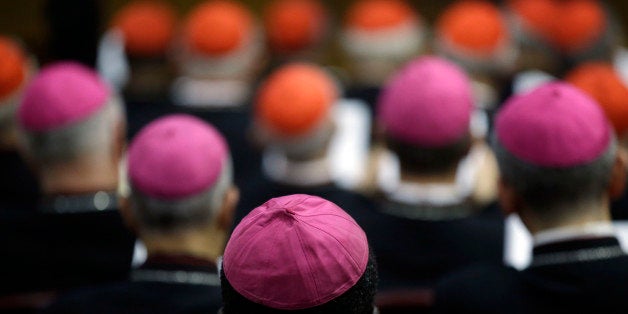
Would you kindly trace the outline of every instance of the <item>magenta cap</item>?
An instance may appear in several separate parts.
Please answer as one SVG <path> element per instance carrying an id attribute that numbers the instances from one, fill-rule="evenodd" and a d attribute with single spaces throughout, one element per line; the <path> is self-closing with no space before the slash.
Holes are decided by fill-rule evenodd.
<path id="1" fill-rule="evenodd" d="M 207 123 L 193 116 L 180 114 L 160 118 L 152 122 L 143 128 L 131 142 L 128 152 L 128 168 L 129 178 L 133 188 L 145 195 L 159 199 L 168 200 L 174 200 L 196 195 L 212 187 L 219 178 L 228 156 L 228 146 L 220 133 Z"/>
<path id="2" fill-rule="evenodd" d="M 65 61 L 57 63 L 44 67 L 27 86 L 17 113 L 18 122 L 26 131 L 43 132 L 54 130 L 86 120 L 105 105 L 110 96 L 109 88 L 94 71 L 78 63 Z"/>
<path id="3" fill-rule="evenodd" d="M 253 302 L 272 308 L 286 310 L 304 309 L 324 304 L 341 295 L 354 286 L 365 272 L 369 256 L 369 249 L 365 233 L 351 217 L 335 204 L 319 197 L 307 195 L 290 195 L 272 199 L 250 212 L 235 229 L 227 245 L 223 259 L 223 267 L 226 278 L 236 291 Z"/>
<path id="4" fill-rule="evenodd" d="M 412 61 L 397 73 L 383 90 L 378 103 L 378 112 L 379 120 L 388 136 L 407 143 L 428 147 L 441 147 L 456 142 L 469 132 L 470 118 L 473 106 L 473 97 L 470 81 L 464 71 L 456 65 L 442 58 L 431 56 L 425 56 Z"/>
<path id="5" fill-rule="evenodd" d="M 599 105 L 591 98 L 571 85 L 561 82 L 552 82 L 541 86 L 526 94 L 511 97 L 505 104 L 496 117 L 496 135 L 499 142 L 504 148 L 516 157 L 524 161 L 538 166 L 556 168 L 566 168 L 586 164 L 596 159 L 604 153 L 609 146 L 612 136 L 611 127 Z"/>

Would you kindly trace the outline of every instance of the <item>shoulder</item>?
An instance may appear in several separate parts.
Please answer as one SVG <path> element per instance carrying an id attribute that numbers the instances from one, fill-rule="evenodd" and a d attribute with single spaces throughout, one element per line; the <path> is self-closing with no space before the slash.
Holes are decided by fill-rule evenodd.
<path id="1" fill-rule="evenodd" d="M 440 281 L 436 287 L 436 312 L 440 313 L 459 312 L 476 312 L 481 311 L 490 313 L 495 312 L 510 311 L 519 302 L 515 299 L 518 294 L 519 286 L 518 274 L 516 270 L 512 268 L 495 264 L 478 264 L 463 269 L 446 276 Z"/>
<path id="2" fill-rule="evenodd" d="M 219 309 L 221 304 L 220 287 L 197 285 L 177 285 L 157 283 L 144 283 L 122 282 L 103 286 L 85 288 L 73 291 L 62 296 L 47 308 L 44 314 L 67 313 L 125 313 L 129 312 L 138 313 L 195 313 L 199 312 L 214 313 Z"/>

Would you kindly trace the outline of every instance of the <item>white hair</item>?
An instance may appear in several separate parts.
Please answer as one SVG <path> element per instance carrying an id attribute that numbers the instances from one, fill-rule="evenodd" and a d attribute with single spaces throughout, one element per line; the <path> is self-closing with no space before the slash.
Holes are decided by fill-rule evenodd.
<path id="1" fill-rule="evenodd" d="M 124 115 L 122 102 L 119 98 L 114 96 L 100 109 L 86 120 L 50 131 L 38 132 L 20 129 L 20 141 L 31 157 L 41 165 L 55 165 L 73 161 L 85 156 L 96 155 L 109 156 L 113 148 L 111 144 L 116 133 L 115 129 L 123 120 Z"/>
<path id="2" fill-rule="evenodd" d="M 227 193 L 232 186 L 233 178 L 233 168 L 231 158 L 227 157 L 222 169 L 216 182 L 204 191 L 194 195 L 174 200 L 165 200 L 145 195 L 131 185 L 131 208 L 134 212 L 141 226 L 146 230 L 154 232 L 172 232 L 195 227 L 201 225 L 205 225 L 213 220 L 218 214 L 224 202 Z"/>
<path id="3" fill-rule="evenodd" d="M 282 152 L 288 156 L 294 158 L 309 158 L 315 153 L 319 152 L 329 144 L 334 132 L 334 128 L 332 122 L 331 113 L 328 113 L 328 116 L 321 119 L 318 124 L 305 134 L 292 137 L 286 137 L 278 135 L 273 135 L 269 146 Z"/>

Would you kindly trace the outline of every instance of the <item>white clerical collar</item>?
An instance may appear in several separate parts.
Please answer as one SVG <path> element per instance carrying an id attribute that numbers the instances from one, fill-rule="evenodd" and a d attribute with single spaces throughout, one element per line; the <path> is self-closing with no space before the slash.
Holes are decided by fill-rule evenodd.
<path id="1" fill-rule="evenodd" d="M 330 164 L 329 159 L 325 156 L 314 160 L 302 161 L 297 162 L 289 160 L 281 150 L 272 147 L 265 150 L 262 157 L 262 167 L 263 173 L 273 181 L 289 185 L 298 186 L 314 186 L 326 184 L 333 182 L 330 170 Z"/>
<path id="2" fill-rule="evenodd" d="M 561 242 L 569 240 L 606 237 L 615 235 L 614 226 L 609 222 L 595 222 L 579 226 L 572 226 L 568 227 L 554 228 L 540 232 L 539 232 L 533 236 L 533 242 L 535 247 L 538 246 L 557 242 Z"/>
<path id="3" fill-rule="evenodd" d="M 470 197 L 473 194 L 477 180 L 478 173 L 485 156 L 485 151 L 479 147 L 474 147 L 460 162 L 456 171 L 456 175 L 455 182 L 451 184 L 427 184 L 402 181 L 400 177 L 400 167 L 398 158 L 393 153 L 388 151 L 380 160 L 380 165 L 378 168 L 378 184 L 381 190 L 385 192 L 388 199 L 406 204 L 415 205 L 427 205 L 444 206 L 460 204 Z"/>

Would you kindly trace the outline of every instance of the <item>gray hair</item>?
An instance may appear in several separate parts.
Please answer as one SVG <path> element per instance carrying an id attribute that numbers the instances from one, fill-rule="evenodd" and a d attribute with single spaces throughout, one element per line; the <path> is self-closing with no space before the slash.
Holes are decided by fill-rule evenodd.
<path id="1" fill-rule="evenodd" d="M 614 135 L 605 151 L 596 159 L 586 164 L 563 168 L 555 168 L 536 166 L 519 159 L 506 150 L 499 142 L 495 134 L 492 135 L 492 142 L 502 179 L 522 197 L 527 206 L 538 211 L 552 211 L 587 206 L 599 202 L 610 182 L 617 149 L 617 142 Z"/>
<path id="2" fill-rule="evenodd" d="M 329 144 L 334 132 L 334 127 L 331 116 L 323 118 L 321 122 L 306 134 L 288 138 L 284 138 L 280 136 L 275 136 L 269 146 L 279 149 L 281 151 L 291 158 L 302 159 L 306 159 L 325 148 Z"/>
<path id="3" fill-rule="evenodd" d="M 56 130 L 41 132 L 28 131 L 23 129 L 20 130 L 20 141 L 26 149 L 31 157 L 41 165 L 54 165 L 73 161 L 83 156 L 96 154 L 107 156 L 111 153 L 112 145 L 110 145 L 115 135 L 115 129 L 118 123 L 123 120 L 124 115 L 123 110 L 123 105 L 120 99 L 114 96 L 101 108 L 94 114 L 86 120 L 66 126 Z"/>
<path id="4" fill-rule="evenodd" d="M 146 195 L 137 190 L 131 182 L 131 207 L 141 226 L 147 231 L 160 233 L 175 232 L 184 229 L 188 229 L 203 225 L 213 220 L 220 210 L 226 195 L 232 185 L 233 179 L 233 169 L 231 158 L 227 156 L 227 159 L 216 182 L 206 190 L 197 194 L 183 198 L 174 200 L 165 200 L 152 197 Z"/>

